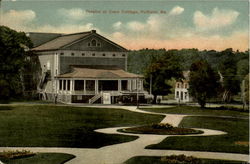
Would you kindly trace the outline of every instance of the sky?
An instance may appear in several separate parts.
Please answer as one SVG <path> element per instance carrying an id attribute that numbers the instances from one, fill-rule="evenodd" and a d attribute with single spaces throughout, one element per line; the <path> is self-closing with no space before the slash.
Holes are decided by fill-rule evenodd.
<path id="1" fill-rule="evenodd" d="M 156 0 L 152 1 L 148 0 L 96 0 L 92 1 L 84 0 L 63 1 L 33 0 L 3 0 L 1 6 L 1 19 L 0 23 L 18 31 L 33 32 L 71 33 L 88 31 L 94 29 L 100 34 L 128 49 L 132 50 L 136 50 L 144 48 L 150 48 L 161 49 L 159 48 L 172 49 L 195 48 L 202 50 L 223 50 L 227 48 L 232 48 L 235 50 L 246 51 L 249 47 L 249 1 L 241 0 L 236 1 L 232 0 Z"/>

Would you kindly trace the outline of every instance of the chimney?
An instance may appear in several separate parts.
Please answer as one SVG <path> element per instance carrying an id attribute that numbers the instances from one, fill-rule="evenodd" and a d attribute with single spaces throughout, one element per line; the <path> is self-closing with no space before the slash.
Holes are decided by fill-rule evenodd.
<path id="1" fill-rule="evenodd" d="M 91 33 L 96 33 L 96 30 L 91 30 Z"/>

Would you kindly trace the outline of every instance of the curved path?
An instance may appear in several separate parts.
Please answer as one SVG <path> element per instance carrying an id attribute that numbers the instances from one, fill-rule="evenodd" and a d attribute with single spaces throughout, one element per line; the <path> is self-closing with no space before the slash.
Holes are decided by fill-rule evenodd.
<path id="1" fill-rule="evenodd" d="M 166 150 L 157 150 L 143 149 L 147 146 L 153 144 L 157 144 L 170 135 L 162 135 L 140 134 L 131 134 L 127 133 L 117 132 L 117 129 L 126 128 L 126 127 L 111 128 L 98 129 L 94 131 L 109 134 L 119 134 L 128 135 L 139 136 L 139 138 L 133 141 L 112 145 L 102 147 L 98 149 L 74 148 L 38 148 L 24 147 L 22 148 L 18 147 L 0 148 L 0 150 L 14 150 L 21 149 L 29 150 L 35 152 L 56 152 L 72 154 L 77 157 L 67 162 L 67 164 L 104 164 L 113 164 L 122 163 L 132 157 L 137 156 L 163 156 L 175 154 L 177 155 L 181 154 L 190 155 L 201 158 L 220 159 L 233 160 L 248 161 L 250 156 L 242 154 L 225 153 L 209 152 L 188 151 Z M 106 107 L 111 108 L 120 108 L 135 112 L 160 115 L 165 115 L 165 118 L 160 122 L 165 123 L 169 123 L 177 127 L 185 115 L 169 114 L 165 114 L 150 112 L 139 110 L 132 106 L 94 106 L 104 108 Z M 225 132 L 213 130 L 205 129 L 197 129 L 205 132 L 203 134 L 189 135 L 185 136 L 201 136 L 218 135 L 222 135 L 226 134 Z"/>

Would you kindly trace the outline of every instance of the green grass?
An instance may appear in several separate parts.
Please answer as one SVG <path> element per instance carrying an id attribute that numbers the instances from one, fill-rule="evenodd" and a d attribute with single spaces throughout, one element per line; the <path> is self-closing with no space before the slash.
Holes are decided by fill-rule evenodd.
<path id="1" fill-rule="evenodd" d="M 117 135 L 105 134 L 94 132 L 95 129 L 111 127 L 143 125 L 159 122 L 163 119 L 163 116 L 159 116 L 137 113 L 119 109 L 84 108 L 64 106 L 44 105 L 32 105 L 22 106 L 0 106 L 0 118 L 1 122 L 0 127 L 0 147 L 6 147 L 10 146 L 21 147 L 62 147 L 97 148 L 107 145 L 130 141 L 138 138 L 134 136 Z"/>
<path id="2" fill-rule="evenodd" d="M 189 163 L 169 163 L 169 162 L 167 163 L 163 161 L 161 161 L 161 157 L 147 156 L 136 156 L 138 157 L 134 157 L 126 161 L 125 164 L 191 164 Z M 236 161 L 223 160 L 207 159 L 201 159 L 201 163 L 198 164 L 247 164 L 246 162 Z"/>
<path id="3" fill-rule="evenodd" d="M 186 137 L 171 137 L 167 138 L 160 143 L 159 144 L 147 146 L 147 148 L 156 149 L 164 149 L 185 150 L 202 151 L 223 152 L 240 153 L 245 154 L 249 154 L 249 146 L 235 144 L 235 142 L 241 141 L 245 142 L 249 142 L 249 119 L 224 118 L 212 117 L 199 117 L 196 116 L 192 117 L 185 117 L 180 125 L 181 127 L 192 128 L 202 128 L 218 130 L 224 131 L 229 134 L 217 136 L 208 136 Z"/>
<path id="4" fill-rule="evenodd" d="M 201 109 L 200 107 L 186 106 L 175 106 L 177 107 L 161 108 L 141 108 L 142 110 L 155 112 L 160 113 L 178 114 L 184 114 L 201 115 L 207 115 L 222 116 L 226 116 L 241 117 L 245 117 L 243 116 L 249 117 L 249 115 L 248 111 L 246 112 L 237 111 L 227 110 L 221 110 L 217 108 L 209 108 Z"/>
<path id="5" fill-rule="evenodd" d="M 0 160 L 6 164 L 63 164 L 68 161 L 74 158 L 75 156 L 69 154 L 59 153 L 39 153 L 31 157 L 22 158 L 18 159 L 12 159 L 8 160 L 0 159 Z"/>

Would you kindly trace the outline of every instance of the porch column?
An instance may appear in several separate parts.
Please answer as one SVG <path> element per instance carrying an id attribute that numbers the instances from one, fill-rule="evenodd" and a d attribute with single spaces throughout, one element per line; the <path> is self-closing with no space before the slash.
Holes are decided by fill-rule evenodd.
<path id="1" fill-rule="evenodd" d="M 98 94 L 98 80 L 95 80 L 95 93 Z"/>
<path id="2" fill-rule="evenodd" d="M 132 90 L 131 87 L 131 80 L 128 80 L 128 90 L 131 91 Z"/>
<path id="3" fill-rule="evenodd" d="M 74 91 L 73 88 L 73 80 L 71 78 L 70 83 L 70 91 Z"/>
<path id="4" fill-rule="evenodd" d="M 66 84 L 65 91 L 67 91 L 68 87 L 68 80 L 66 80 Z"/>
<path id="5" fill-rule="evenodd" d="M 121 91 L 121 80 L 118 80 L 118 91 Z"/>
<path id="6" fill-rule="evenodd" d="M 84 94 L 86 94 L 86 80 L 84 80 Z"/>
<path id="7" fill-rule="evenodd" d="M 64 79 L 60 80 L 62 81 L 62 88 L 61 88 L 63 92 L 64 88 Z"/>

